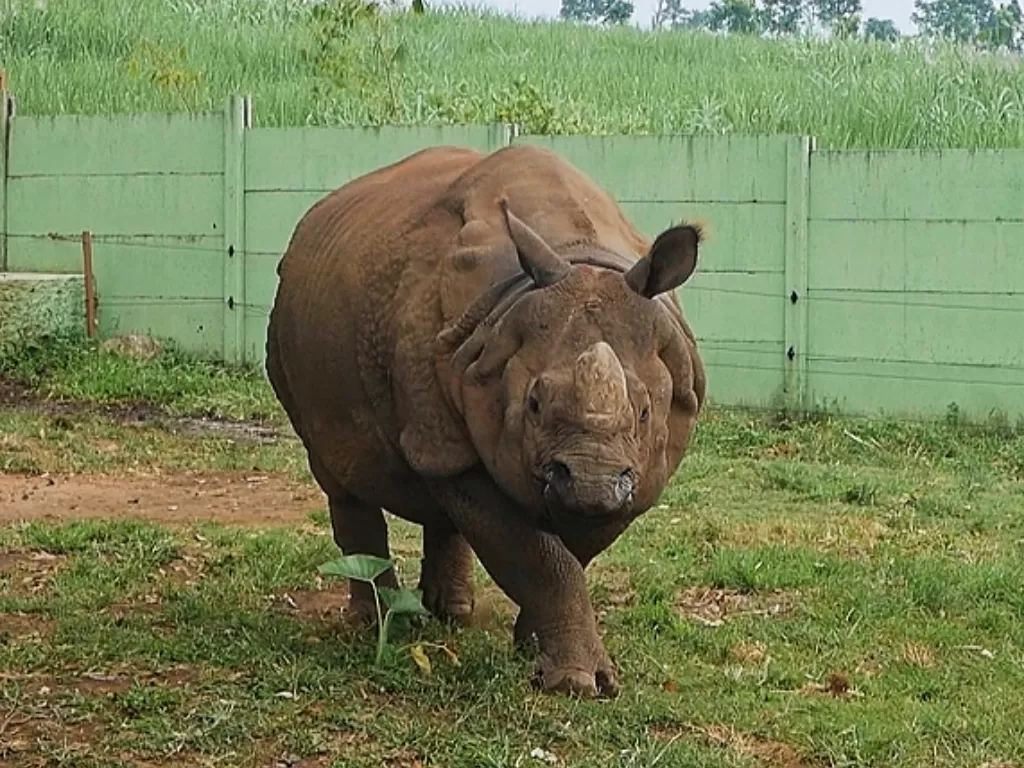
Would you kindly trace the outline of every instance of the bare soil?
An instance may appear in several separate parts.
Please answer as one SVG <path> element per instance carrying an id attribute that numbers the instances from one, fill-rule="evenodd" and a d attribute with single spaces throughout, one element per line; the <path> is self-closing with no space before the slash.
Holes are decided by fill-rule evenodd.
<path id="1" fill-rule="evenodd" d="M 803 758 L 791 747 L 781 742 L 737 731 L 731 727 L 723 725 L 700 726 L 689 724 L 677 726 L 656 726 L 651 729 L 652 736 L 662 741 L 672 741 L 690 736 L 700 737 L 707 742 L 726 749 L 737 756 L 752 761 L 757 765 L 766 768 L 811 768 L 817 764 Z"/>
<path id="2" fill-rule="evenodd" d="M 188 435 L 221 437 L 244 442 L 262 443 L 298 439 L 289 430 L 278 428 L 273 425 L 216 418 L 208 416 L 172 417 L 155 404 L 144 401 L 128 401 L 112 403 L 98 403 L 76 400 L 59 400 L 45 397 L 31 388 L 0 375 L 0 408 L 18 411 L 31 411 L 58 417 L 68 417 L 81 414 L 97 414 L 121 424 L 139 426 L 155 422 L 170 432 Z"/>
<path id="3" fill-rule="evenodd" d="M 309 512 L 324 505 L 323 494 L 314 486 L 289 480 L 280 476 L 235 472 L 182 472 L 120 475 L 48 475 L 0 474 L 0 525 L 32 520 L 60 521 L 78 519 L 124 518 L 141 519 L 161 524 L 182 525 L 203 521 L 252 526 L 287 525 L 308 521 Z"/>
<path id="4" fill-rule="evenodd" d="M 758 616 L 767 618 L 787 615 L 792 612 L 799 598 L 798 593 L 778 590 L 762 593 L 746 593 L 735 590 L 697 586 L 682 591 L 677 598 L 677 607 L 681 614 L 688 620 L 709 626 L 719 626 L 729 620 L 743 616 Z"/>

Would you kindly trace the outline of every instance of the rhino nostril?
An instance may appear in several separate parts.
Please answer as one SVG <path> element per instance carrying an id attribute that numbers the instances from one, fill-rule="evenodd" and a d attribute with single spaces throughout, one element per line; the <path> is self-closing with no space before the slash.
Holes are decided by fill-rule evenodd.
<path id="1" fill-rule="evenodd" d="M 620 474 L 616 486 L 616 497 L 619 502 L 625 502 L 632 496 L 635 488 L 636 480 L 635 472 L 631 469 L 627 469 Z"/>
<path id="2" fill-rule="evenodd" d="M 572 474 L 568 466 L 560 461 L 553 461 L 545 468 L 545 484 L 544 495 L 547 499 L 552 492 L 562 505 L 573 506 L 575 502 L 574 484 Z"/>
<path id="3" fill-rule="evenodd" d="M 571 473 L 567 465 L 560 461 L 553 461 L 548 466 L 546 476 L 548 483 L 557 487 L 563 487 L 568 486 L 572 479 Z"/>

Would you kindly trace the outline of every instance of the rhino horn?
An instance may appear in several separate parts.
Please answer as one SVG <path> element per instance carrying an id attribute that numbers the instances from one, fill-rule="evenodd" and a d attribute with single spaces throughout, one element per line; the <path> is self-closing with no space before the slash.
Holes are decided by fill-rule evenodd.
<path id="1" fill-rule="evenodd" d="M 574 378 L 577 399 L 587 414 L 613 414 L 628 401 L 628 390 L 625 372 L 614 349 L 604 341 L 599 341 L 580 354 L 575 363 Z"/>
<path id="2" fill-rule="evenodd" d="M 538 287 L 543 288 L 553 285 L 563 279 L 569 274 L 570 267 L 531 227 L 510 212 L 507 198 L 501 198 L 499 204 L 512 240 L 516 248 L 521 267 L 533 280 Z"/>

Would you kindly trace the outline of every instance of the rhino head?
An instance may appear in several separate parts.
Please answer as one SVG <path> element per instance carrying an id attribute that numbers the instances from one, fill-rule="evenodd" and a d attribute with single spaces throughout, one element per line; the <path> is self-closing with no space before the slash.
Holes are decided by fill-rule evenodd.
<path id="1" fill-rule="evenodd" d="M 546 515 L 559 526 L 601 524 L 613 517 L 634 517 L 654 505 L 685 452 L 703 397 L 703 375 L 692 338 L 676 308 L 662 296 L 686 282 L 695 269 L 702 231 L 693 225 L 674 226 L 659 234 L 644 257 L 619 269 L 606 268 L 611 255 L 596 248 L 570 261 L 556 253 L 537 233 L 511 213 L 503 201 L 504 219 L 528 284 L 511 298 L 495 293 L 487 316 L 457 350 L 452 365 L 454 398 L 482 462 L 502 489 L 524 506 Z"/>

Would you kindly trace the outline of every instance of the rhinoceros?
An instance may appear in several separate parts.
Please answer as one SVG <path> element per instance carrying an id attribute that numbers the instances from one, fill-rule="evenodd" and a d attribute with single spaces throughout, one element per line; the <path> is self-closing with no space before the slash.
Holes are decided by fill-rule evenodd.
<path id="1" fill-rule="evenodd" d="M 266 365 L 270 381 L 307 453 L 311 473 L 328 498 L 334 540 L 343 553 L 390 557 L 384 510 L 423 527 L 423 557 L 419 585 L 428 611 L 445 620 L 468 621 L 474 610 L 473 555 L 519 610 L 512 633 L 517 644 L 535 644 L 539 687 L 587 697 L 616 695 L 618 675 L 599 634 L 585 579 L 586 566 L 657 500 L 687 451 L 705 395 L 706 377 L 695 339 L 673 293 L 694 273 L 703 232 L 699 223 L 673 225 L 650 241 L 629 222 L 610 195 L 553 150 L 515 144 L 487 154 L 450 145 L 428 148 L 348 182 L 316 203 L 300 218 L 278 267 L 279 283 L 268 326 Z M 349 611 L 372 622 L 374 601 L 370 585 L 352 581 Z M 393 569 L 378 578 L 380 586 L 398 586 Z"/>

